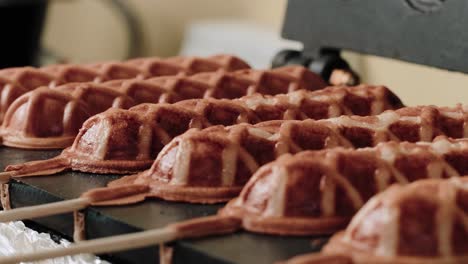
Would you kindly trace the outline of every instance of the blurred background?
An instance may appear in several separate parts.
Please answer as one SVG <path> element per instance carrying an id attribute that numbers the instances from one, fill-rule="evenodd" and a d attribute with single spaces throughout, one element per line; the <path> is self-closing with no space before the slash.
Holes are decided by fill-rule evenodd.
<path id="1" fill-rule="evenodd" d="M 208 0 L 97 0 L 52 0 L 48 2 L 41 42 L 41 63 L 61 61 L 86 62 L 109 60 L 120 60 L 128 57 L 143 56 L 206 55 L 217 53 L 233 53 L 244 58 L 255 67 L 268 67 L 274 54 L 282 48 L 300 48 L 301 44 L 283 40 L 279 37 L 287 0 L 242 0 L 230 1 Z M 466 103 L 468 96 L 468 75 L 461 74 L 372 56 L 361 55 L 345 52 L 345 57 L 359 74 L 365 83 L 384 84 L 396 92 L 408 105 L 423 104 L 452 105 L 458 102 Z M 3 34 L 3 41 L 10 39 Z M 31 21 L 29 25 L 40 22 Z"/>

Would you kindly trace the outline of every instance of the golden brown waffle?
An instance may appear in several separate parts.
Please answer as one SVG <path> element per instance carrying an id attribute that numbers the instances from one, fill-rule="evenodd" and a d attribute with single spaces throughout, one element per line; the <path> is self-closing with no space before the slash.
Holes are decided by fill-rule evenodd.
<path id="1" fill-rule="evenodd" d="M 7 167 L 17 175 L 34 174 L 52 173 L 57 170 L 71 169 L 99 173 L 119 173 L 123 174 L 139 171 L 149 167 L 160 150 L 176 136 L 181 134 L 192 128 L 202 128 L 215 125 L 231 125 L 241 123 L 256 123 L 263 120 L 274 119 L 292 119 L 323 118 L 355 113 L 364 115 L 377 114 L 387 109 L 400 108 L 401 102 L 385 87 L 359 86 L 357 87 L 332 87 L 318 91 L 299 91 L 284 95 L 268 96 L 254 95 L 235 100 L 217 99 L 195 99 L 172 104 L 143 104 L 128 110 L 111 109 L 95 116 L 86 121 L 72 146 L 55 159 L 12 166 Z"/>
<path id="2" fill-rule="evenodd" d="M 181 73 L 190 75 L 203 72 L 211 72 L 219 70 L 229 71 L 227 72 L 250 68 L 250 66 L 243 60 L 235 56 L 221 54 L 202 58 L 204 57 L 184 56 L 180 56 L 161 59 L 163 58 L 139 58 L 126 61 L 125 64 L 139 69 L 145 77 L 164 76 L 175 75 Z M 99 68 L 103 66 L 100 64 L 93 65 L 93 66 Z"/>
<path id="3" fill-rule="evenodd" d="M 357 213 L 346 230 L 335 235 L 331 239 L 323 249 L 321 254 L 314 254 L 294 258 L 287 263 L 293 264 L 348 263 L 358 264 L 363 263 L 394 263 L 415 264 L 424 263 L 443 264 L 468 263 L 468 177 L 441 180 L 437 179 L 421 180 L 405 186 L 395 185 L 375 196 Z"/>
<path id="4" fill-rule="evenodd" d="M 22 148 L 38 149 L 59 148 L 68 146 L 73 141 L 82 125 L 89 117 L 104 111 L 111 107 L 126 109 L 135 105 L 134 99 L 114 89 L 98 84 L 85 83 L 87 84 L 69 84 L 61 86 L 61 90 L 42 87 L 36 89 L 22 96 L 13 102 L 6 114 L 1 130 L 0 129 L 4 145 Z"/>
<path id="5" fill-rule="evenodd" d="M 237 200 L 230 202 L 224 213 L 242 216 L 245 228 L 259 232 L 282 234 L 309 235 L 314 234 L 330 234 L 344 227 L 355 213 L 374 195 L 384 190 L 395 182 L 403 184 L 426 178 L 445 178 L 468 174 L 468 139 L 449 140 L 444 137 L 432 143 L 402 143 L 392 142 L 382 143 L 373 148 L 355 149 L 338 148 L 320 151 L 302 152 L 294 156 L 286 155 L 258 170 L 246 186 Z"/>
<path id="6" fill-rule="evenodd" d="M 241 124 L 229 127 L 213 127 L 198 131 L 192 130 L 176 138 L 165 146 L 155 161 L 151 169 L 135 176 L 130 176 L 119 180 L 114 184 L 127 184 L 134 183 L 152 185 L 152 191 L 150 195 L 160 197 L 164 199 L 198 203 L 210 203 L 226 201 L 236 196 L 242 187 L 259 167 L 287 153 L 295 153 L 305 150 L 316 150 L 341 146 L 351 148 L 376 146 L 379 142 L 392 141 L 432 141 L 435 136 L 444 135 L 456 138 L 468 137 L 464 130 L 467 124 L 466 119 L 468 113 L 459 106 L 454 108 L 440 108 L 428 106 L 426 107 L 409 107 L 394 111 L 388 111 L 376 116 L 367 117 L 347 116 L 323 120 L 287 121 L 273 121 L 261 123 L 255 125 Z"/>
<path id="7" fill-rule="evenodd" d="M 66 84 L 52 89 L 37 89 L 26 94 L 16 100 L 7 111 L 2 128 L 3 140 L 4 145 L 15 147 L 39 149 L 50 148 L 63 148 L 70 145 L 85 119 L 86 113 L 88 117 L 104 111 L 110 107 L 119 108 L 127 108 L 136 104 L 148 102 L 154 103 L 163 102 L 174 102 L 186 99 L 195 98 L 222 97 L 230 98 L 257 93 L 273 94 L 304 89 L 314 90 L 323 88 L 326 84 L 316 75 L 300 66 L 290 66 L 273 70 L 243 70 L 234 73 L 222 72 L 203 73 L 187 77 L 172 76 L 141 80 L 114 81 L 100 84 L 84 83 L 78 83 Z M 39 126 L 35 124 L 48 124 Z"/>
<path id="8" fill-rule="evenodd" d="M 166 59 L 154 58 L 144 58 L 136 59 L 124 62 L 109 62 L 93 64 L 73 64 L 55 65 L 38 68 L 28 67 L 12 68 L 0 70 L 0 121 L 2 121 L 5 113 L 12 102 L 21 95 L 38 87 L 43 86 L 54 87 L 65 83 L 78 82 L 101 82 L 110 80 L 136 78 L 147 78 L 156 76 L 160 76 L 182 74 L 192 74 L 202 72 L 221 70 L 232 71 L 250 68 L 247 64 L 239 58 L 227 55 L 217 55 L 205 58 L 193 57 L 175 57 Z"/>

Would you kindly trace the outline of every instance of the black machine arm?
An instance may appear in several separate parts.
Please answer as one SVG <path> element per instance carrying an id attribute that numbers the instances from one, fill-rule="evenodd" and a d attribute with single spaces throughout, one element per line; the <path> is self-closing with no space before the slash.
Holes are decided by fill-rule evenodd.
<path id="1" fill-rule="evenodd" d="M 340 56 L 340 50 L 349 50 L 365 54 L 370 54 L 385 57 L 461 72 L 468 73 L 468 1 L 462 0 L 384 0 L 380 1 L 369 0 L 289 0 L 283 26 L 282 34 L 284 38 L 303 42 L 304 49 L 300 51 L 282 51 L 274 58 L 273 66 L 293 63 L 305 65 L 328 80 L 333 69 L 350 69 L 348 64 Z"/>
<path id="2" fill-rule="evenodd" d="M 283 50 L 276 54 L 272 62 L 272 67 L 278 67 L 286 65 L 295 64 L 301 65 L 322 76 L 324 80 L 328 80 L 331 84 L 338 85 L 342 84 L 353 85 L 359 83 L 359 76 L 352 70 L 350 66 L 340 55 L 340 51 L 336 49 L 324 49 L 320 51 L 318 57 L 314 58 L 311 56 L 307 55 L 300 51 L 286 49 L 288 50 Z"/>

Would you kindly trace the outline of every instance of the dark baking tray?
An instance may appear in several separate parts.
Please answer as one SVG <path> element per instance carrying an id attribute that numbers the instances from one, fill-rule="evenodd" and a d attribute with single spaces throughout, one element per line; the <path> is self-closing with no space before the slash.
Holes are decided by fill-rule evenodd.
<path id="1" fill-rule="evenodd" d="M 289 258 L 298 254 L 316 251 L 325 243 L 328 237 L 278 237 L 240 232 L 231 235 L 179 241 L 170 244 L 174 249 L 173 263 L 272 263 Z M 86 235 L 90 239 L 155 228 L 161 227 L 174 222 L 201 216 L 214 214 L 223 205 L 195 205 L 157 200 L 151 200 L 136 205 L 116 207 L 96 207 L 85 210 L 86 220 Z M 45 203 L 79 197 L 81 193 L 95 187 L 105 186 L 107 182 L 118 177 L 114 175 L 101 175 L 72 172 L 67 172 L 54 176 L 34 177 L 15 180 L 10 183 L 11 204 L 13 208 Z M 6 165 L 48 158 L 58 155 L 59 151 L 35 151 L 14 149 L 0 146 L 0 165 L 3 169 Z M 71 213 L 56 216 L 35 219 L 31 221 L 37 226 L 68 239 L 72 238 L 73 226 L 73 219 Z M 147 248 L 112 254 L 103 256 L 115 263 L 158 263 L 158 248 L 156 246 Z"/>

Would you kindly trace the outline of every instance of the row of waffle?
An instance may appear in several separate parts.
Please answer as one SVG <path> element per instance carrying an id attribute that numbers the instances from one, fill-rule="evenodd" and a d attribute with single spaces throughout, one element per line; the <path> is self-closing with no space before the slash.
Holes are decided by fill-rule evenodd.
<path id="1" fill-rule="evenodd" d="M 145 58 L 135 59 L 123 62 L 109 62 L 90 64 L 72 64 L 54 65 L 38 68 L 28 67 L 10 68 L 0 70 L 0 81 L 1 99 L 0 112 L 2 119 L 9 105 L 18 97 L 27 92 L 42 86 L 55 87 L 63 84 L 70 83 L 90 82 L 97 83 L 113 80 L 129 79 L 133 78 L 138 79 L 145 79 L 158 76 L 181 75 L 190 75 L 202 72 L 210 72 L 221 70 L 232 71 L 249 68 L 248 64 L 239 58 L 223 55 L 217 55 L 208 58 L 188 57 L 174 57 L 166 59 L 154 58 Z"/>
<path id="2" fill-rule="evenodd" d="M 332 239 L 324 254 L 297 258 L 291 262 L 335 263 L 417 263 L 427 261 L 435 263 L 461 263 L 468 259 L 468 182 L 460 176 L 468 174 L 468 108 L 461 105 L 452 108 L 431 106 L 403 107 L 399 99 L 385 87 L 361 86 L 354 87 L 331 87 L 317 91 L 302 90 L 276 95 L 250 95 L 232 100 L 209 98 L 187 100 L 172 104 L 144 104 L 128 109 L 111 109 L 87 119 L 71 146 L 54 159 L 11 165 L 0 177 L 5 181 L 12 177 L 50 175 L 67 169 L 95 173 L 131 174 L 110 183 L 108 187 L 91 190 L 68 207 L 52 206 L 48 210 L 29 208 L 26 213 L 16 215 L 21 217 L 42 216 L 82 209 L 90 205 L 119 205 L 139 202 L 151 197 L 167 200 L 194 203 L 214 203 L 230 201 L 218 215 L 171 225 L 164 229 L 164 240 L 157 236 L 151 243 L 167 242 L 176 239 L 232 232 L 241 228 L 249 231 L 279 235 L 301 235 L 332 234 L 344 227 L 359 210 L 344 234 Z M 83 246 L 96 240 L 79 244 L 95 253 L 111 251 L 110 245 L 106 248 Z M 1 221 L 16 219 L 15 210 L 0 213 Z M 2 203 L 8 206 L 8 195 L 3 194 Z M 63 252 L 56 255 L 41 255 L 42 258 L 67 254 Z"/>
<path id="3" fill-rule="evenodd" d="M 34 70 L 29 68 L 16 69 L 16 74 L 12 74 L 11 80 L 3 85 L 0 100 L 2 104 L 0 115 L 3 120 L 0 132 L 4 145 L 13 147 L 39 149 L 62 148 L 70 145 L 85 120 L 110 108 L 126 108 L 143 103 L 174 103 L 182 100 L 196 98 L 223 98 L 232 99 L 256 93 L 271 95 L 291 92 L 297 90 L 317 90 L 325 87 L 325 82 L 318 76 L 302 67 L 292 66 L 271 70 L 251 70 L 242 60 L 229 56 L 216 56 L 204 59 L 200 58 L 145 59 L 120 63 L 110 63 L 98 72 L 108 77 L 98 80 L 111 80 L 103 82 L 77 82 L 76 78 L 63 79 L 62 75 L 78 76 L 85 66 L 57 66 L 52 68 L 63 68 L 55 78 L 61 78 L 62 82 L 73 82 L 59 85 L 49 83 L 49 87 L 40 87 L 46 83 L 37 82 L 25 89 L 23 83 L 27 80 L 50 71 L 49 67 Z M 109 75 L 123 65 L 132 65 L 146 74 L 134 76 L 122 74 Z M 179 65 L 178 71 L 162 70 L 166 65 Z M 141 79 L 145 77 L 166 75 L 170 76 Z M 136 77 L 132 79 L 120 80 L 118 79 Z M 8 72 L 14 70 L 2 70 Z"/>

